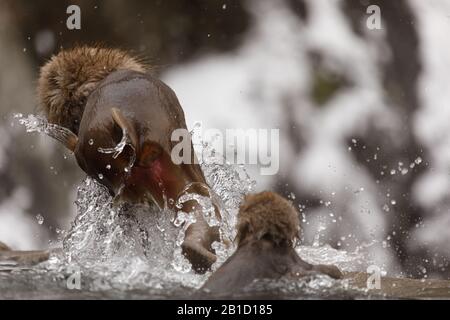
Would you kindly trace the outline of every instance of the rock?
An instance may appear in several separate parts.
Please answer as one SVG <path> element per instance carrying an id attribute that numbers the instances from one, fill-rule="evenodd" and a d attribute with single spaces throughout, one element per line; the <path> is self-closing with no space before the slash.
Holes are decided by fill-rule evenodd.
<path id="1" fill-rule="evenodd" d="M 0 265 L 5 263 L 17 265 L 23 265 L 28 266 L 37 264 L 44 261 L 48 260 L 50 252 L 46 250 L 36 251 L 14 251 L 6 249 L 7 250 L 0 251 Z"/>
<path id="2" fill-rule="evenodd" d="M 2 242 L 0 242 L 0 251 L 9 251 L 11 250 L 7 245 Z"/>
<path id="3" fill-rule="evenodd" d="M 450 280 L 426 279 L 394 278 L 390 277 L 381 277 L 380 282 L 380 289 L 367 289 L 367 281 L 369 274 L 362 272 L 349 272 L 344 274 L 344 278 L 349 280 L 349 285 L 362 289 L 366 289 L 369 294 L 381 295 L 387 298 L 424 299 L 450 299 Z"/>

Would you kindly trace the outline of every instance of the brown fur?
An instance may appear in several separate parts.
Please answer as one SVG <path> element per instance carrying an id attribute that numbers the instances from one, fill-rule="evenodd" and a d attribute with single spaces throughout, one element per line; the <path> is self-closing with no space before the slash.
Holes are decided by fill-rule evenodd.
<path id="1" fill-rule="evenodd" d="M 54 56 L 41 68 L 40 75 L 38 82 L 38 104 L 40 111 L 44 112 L 49 122 L 68 128 L 76 134 L 78 133 L 79 124 L 83 113 L 87 98 L 101 80 L 114 71 L 123 69 L 143 72 L 147 69 L 138 59 L 121 50 L 96 47 L 83 46 L 69 50 L 65 50 Z"/>
<path id="2" fill-rule="evenodd" d="M 297 212 L 290 202 L 279 195 L 272 192 L 268 191 L 246 196 L 244 203 L 241 206 L 239 211 L 237 228 L 238 232 L 237 237 L 239 247 L 244 243 L 251 240 L 258 240 L 267 236 L 276 243 L 287 243 L 291 246 L 299 236 L 300 226 Z"/>

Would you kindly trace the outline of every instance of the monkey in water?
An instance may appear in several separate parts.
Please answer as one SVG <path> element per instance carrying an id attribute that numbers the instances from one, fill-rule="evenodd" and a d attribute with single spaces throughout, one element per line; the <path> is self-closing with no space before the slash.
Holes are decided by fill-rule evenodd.
<path id="1" fill-rule="evenodd" d="M 186 230 L 185 239 L 182 245 L 183 253 L 198 273 L 206 272 L 217 258 L 211 245 L 214 241 L 219 241 L 219 233 L 217 227 L 210 227 L 204 219 L 200 206 L 196 201 L 190 200 L 181 204 L 181 208 L 175 207 L 180 196 L 187 192 L 208 196 L 209 188 L 197 160 L 190 140 L 191 156 L 190 163 L 175 164 L 171 158 L 171 152 L 175 143 L 171 139 L 172 132 L 177 129 L 187 129 L 183 110 L 173 90 L 160 80 L 151 75 L 146 65 L 126 52 L 116 49 L 83 46 L 63 51 L 53 57 L 41 68 L 38 83 L 38 107 L 50 124 L 55 124 L 66 129 L 52 135 L 74 153 L 77 163 L 85 172 L 107 188 L 112 196 L 129 203 L 153 202 L 162 208 L 166 206 L 170 209 L 180 209 L 185 212 L 194 214 L 196 222 L 191 224 Z M 215 213 L 219 219 L 220 214 L 216 206 Z"/>
<path id="2" fill-rule="evenodd" d="M 322 273 L 336 279 L 343 278 L 340 271 L 336 266 L 320 265 L 312 265 L 302 260 L 295 250 L 294 246 L 301 233 L 298 213 L 289 201 L 275 193 L 266 191 L 261 193 L 246 196 L 238 214 L 237 231 L 237 249 L 210 277 L 201 288 L 203 292 L 210 294 L 229 294 L 238 292 L 257 279 L 278 279 L 282 277 L 298 278 L 313 274 Z"/>

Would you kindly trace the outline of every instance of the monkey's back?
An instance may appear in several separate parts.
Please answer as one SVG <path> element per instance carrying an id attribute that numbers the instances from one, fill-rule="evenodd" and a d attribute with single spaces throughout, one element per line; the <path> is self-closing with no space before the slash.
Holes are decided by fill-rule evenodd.
<path id="1" fill-rule="evenodd" d="M 149 141 L 159 144 L 169 155 L 172 147 L 171 136 L 173 130 L 180 128 L 186 128 L 185 120 L 183 111 L 174 92 L 164 83 L 150 74 L 128 70 L 120 70 L 112 73 L 99 83 L 95 90 L 89 95 L 79 127 L 78 138 L 78 144 L 75 151 L 75 155 L 80 166 L 85 172 L 94 177 L 101 175 L 104 184 L 113 192 L 123 183 L 123 169 L 132 157 L 132 150 L 126 148 L 118 158 L 113 159 L 111 155 L 99 152 L 99 148 L 105 149 L 114 147 L 121 141 L 123 134 L 122 130 L 113 119 L 112 108 L 118 109 L 136 131 L 139 145 Z M 105 171 L 105 167 L 112 168 Z"/>
<path id="2" fill-rule="evenodd" d="M 112 108 L 118 108 L 138 130 L 138 135 L 159 143 L 163 146 L 170 143 L 170 136 L 174 128 L 186 128 L 185 120 L 183 111 L 174 92 L 160 80 L 149 74 L 126 70 L 119 70 L 108 75 L 89 96 L 80 124 L 79 135 L 81 142 L 89 141 L 86 136 L 91 132 L 110 128 L 114 124 L 111 112 Z"/>

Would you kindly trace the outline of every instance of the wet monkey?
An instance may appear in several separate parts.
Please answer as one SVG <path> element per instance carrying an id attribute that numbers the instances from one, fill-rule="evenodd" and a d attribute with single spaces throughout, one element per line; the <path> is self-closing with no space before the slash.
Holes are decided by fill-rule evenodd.
<path id="1" fill-rule="evenodd" d="M 146 65 L 125 51 L 98 47 L 84 46 L 62 51 L 53 57 L 41 68 L 38 84 L 38 93 L 39 109 L 51 123 L 68 129 L 61 134 L 53 136 L 74 153 L 78 165 L 89 175 L 108 188 L 111 195 L 130 203 L 153 202 L 162 207 L 166 205 L 173 210 L 179 196 L 184 192 L 208 195 L 208 188 L 205 178 L 192 150 L 192 158 L 190 163 L 175 164 L 170 157 L 174 142 L 170 140 L 172 132 L 177 129 L 187 129 L 183 110 L 173 90 L 160 80 L 151 75 Z M 202 215 L 200 205 L 192 200 L 182 204 L 181 210 L 193 213 L 197 221 L 188 227 L 182 247 L 184 253 L 197 272 L 205 272 L 217 258 L 210 244 L 220 239 L 217 228 L 209 227 Z M 121 151 L 116 149 L 119 143 L 123 143 Z M 216 215 L 220 215 L 216 207 Z"/>

